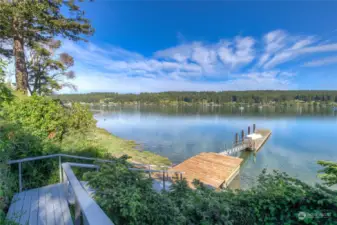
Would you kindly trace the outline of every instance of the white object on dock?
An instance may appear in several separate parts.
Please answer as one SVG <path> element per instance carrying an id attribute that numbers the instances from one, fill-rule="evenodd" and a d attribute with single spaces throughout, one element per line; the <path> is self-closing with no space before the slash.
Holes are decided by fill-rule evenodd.
<path id="1" fill-rule="evenodd" d="M 256 140 L 262 138 L 263 136 L 261 134 L 257 133 L 253 133 L 248 135 L 247 134 L 247 138 L 252 140 Z"/>

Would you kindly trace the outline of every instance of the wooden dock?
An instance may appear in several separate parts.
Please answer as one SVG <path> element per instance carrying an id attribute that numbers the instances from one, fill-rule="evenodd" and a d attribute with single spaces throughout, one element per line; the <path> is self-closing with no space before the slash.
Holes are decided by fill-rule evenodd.
<path id="1" fill-rule="evenodd" d="M 200 153 L 200 154 L 190 158 L 168 170 L 178 170 L 184 172 L 184 177 L 187 181 L 190 187 L 194 188 L 192 183 L 194 179 L 198 179 L 203 183 L 209 186 L 216 188 L 220 188 L 227 187 L 234 177 L 238 174 L 240 169 L 240 165 L 243 160 L 240 158 L 230 156 L 218 155 L 220 154 L 209 152 L 211 153 Z"/>
<path id="2" fill-rule="evenodd" d="M 187 181 L 190 187 L 194 189 L 194 185 L 192 183 L 194 179 L 196 179 L 209 186 L 215 188 L 223 188 L 228 187 L 231 182 L 239 173 L 241 164 L 243 160 L 242 158 L 230 156 L 229 153 L 234 152 L 238 152 L 248 150 L 255 152 L 255 153 L 259 151 L 271 135 L 271 131 L 266 129 L 261 129 L 255 130 L 254 128 L 254 133 L 258 138 L 253 140 L 248 138 L 244 138 L 240 144 L 234 146 L 230 149 L 223 152 L 217 153 L 201 153 L 195 156 L 190 158 L 168 170 L 176 170 L 184 172 L 184 177 Z"/>

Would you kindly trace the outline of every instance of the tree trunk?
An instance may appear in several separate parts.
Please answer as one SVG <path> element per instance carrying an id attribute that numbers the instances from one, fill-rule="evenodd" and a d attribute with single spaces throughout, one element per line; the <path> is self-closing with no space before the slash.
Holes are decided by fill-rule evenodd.
<path id="1" fill-rule="evenodd" d="M 26 94 L 27 93 L 28 85 L 28 74 L 26 66 L 24 48 L 24 40 L 22 36 L 21 34 L 20 36 L 18 21 L 14 21 L 16 20 L 14 18 L 13 29 L 16 34 L 14 37 L 13 53 L 15 58 L 15 66 L 16 86 L 17 90 L 18 90 Z"/>

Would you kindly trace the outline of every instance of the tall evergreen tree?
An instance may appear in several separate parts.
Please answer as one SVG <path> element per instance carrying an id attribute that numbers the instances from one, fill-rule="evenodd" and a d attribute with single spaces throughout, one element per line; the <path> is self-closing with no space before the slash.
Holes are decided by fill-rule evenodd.
<path id="1" fill-rule="evenodd" d="M 57 36 L 75 41 L 81 40 L 85 40 L 84 37 L 93 33 L 94 31 L 89 22 L 84 16 L 84 11 L 80 9 L 77 3 L 83 1 L 67 0 L 69 1 L 59 0 L 32 0 L 28 1 L 24 0 L 2 0 L 0 3 L 0 41 L 5 44 L 0 47 L 0 54 L 8 56 L 14 56 L 15 62 L 15 69 L 17 89 L 25 93 L 28 91 L 28 73 L 25 55 L 25 47 L 30 49 L 38 43 L 46 43 Z M 13 49 L 12 54 L 8 46 L 13 45 Z M 64 13 L 67 9 L 69 11 Z"/>

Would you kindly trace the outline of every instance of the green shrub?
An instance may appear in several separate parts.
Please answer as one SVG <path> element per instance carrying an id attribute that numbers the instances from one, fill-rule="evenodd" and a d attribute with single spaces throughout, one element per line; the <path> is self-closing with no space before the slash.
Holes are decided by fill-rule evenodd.
<path id="1" fill-rule="evenodd" d="M 151 181 L 141 173 L 129 171 L 124 158 L 117 160 L 117 164 L 103 165 L 99 172 L 88 172 L 85 177 L 89 180 L 90 185 L 97 190 L 96 199 L 105 211 L 113 220 L 117 224 L 200 224 L 204 225 L 223 224 L 229 225 L 278 224 L 337 224 L 337 192 L 328 189 L 319 185 L 312 187 L 283 173 L 275 171 L 270 175 L 264 171 L 259 177 L 257 185 L 248 190 L 230 190 L 216 191 L 208 188 L 198 181 L 194 182 L 196 190 L 190 189 L 185 180 L 179 181 L 172 185 L 170 192 L 157 193 L 152 190 Z M 299 217 L 299 212 L 308 216 L 304 218 Z"/>
<path id="2" fill-rule="evenodd" d="M 16 99 L 12 102 L 10 104 L 6 104 L 4 110 L 4 116 L 6 120 L 20 125 L 24 129 L 28 132 L 35 136 L 46 138 L 50 135 L 54 137 L 60 138 L 63 134 L 65 132 L 67 119 L 65 111 L 63 107 L 56 101 L 46 97 L 36 96 L 31 96 L 33 97 L 22 99 Z"/>
<path id="3" fill-rule="evenodd" d="M 0 127 L 0 140 L 2 140 L 0 150 L 8 157 L 6 158 L 12 160 L 44 155 L 60 152 L 60 149 L 50 140 L 35 136 L 24 130 L 19 125 L 6 123 Z M 55 183 L 55 177 L 52 176 L 57 166 L 57 160 L 47 159 L 45 160 L 41 160 L 23 163 L 22 168 L 23 188 L 25 189 L 34 188 L 52 183 Z M 11 173 L 15 178 L 11 189 L 14 193 L 18 191 L 18 164 L 14 164 L 10 166 Z"/>
<path id="4" fill-rule="evenodd" d="M 85 131 L 95 124 L 92 114 L 85 108 L 80 105 L 75 104 L 73 108 L 66 108 L 61 105 L 59 101 L 47 97 L 33 96 L 32 97 L 20 99 L 18 98 L 11 102 L 5 104 L 2 114 L 5 121 L 0 128 L 0 138 L 3 142 L 0 150 L 4 151 L 7 155 L 9 159 L 20 159 L 30 157 L 52 154 L 62 152 L 62 138 L 68 133 L 72 133 L 76 130 L 81 132 Z M 47 159 L 43 160 L 22 163 L 23 189 L 33 188 L 49 184 L 58 182 L 58 172 L 57 174 L 58 163 L 58 159 Z M 11 172 L 17 177 L 18 166 L 16 164 L 11 166 Z M 17 178 L 16 181 L 16 188 L 12 190 L 17 191 Z"/>
<path id="5" fill-rule="evenodd" d="M 127 156 L 116 159 L 116 163 L 112 164 L 105 164 L 101 165 L 100 172 L 89 172 L 85 174 L 85 179 L 89 180 L 91 185 L 96 191 L 96 198 L 100 205 L 116 224 L 135 224 L 139 225 L 144 224 L 157 224 L 155 225 L 166 224 L 181 224 L 184 220 L 178 209 L 168 197 L 152 190 L 152 182 L 150 178 L 145 178 L 142 174 L 128 170 L 129 165 L 127 162 Z"/>
<path id="6" fill-rule="evenodd" d="M 68 115 L 67 125 L 72 129 L 79 131 L 84 131 L 95 126 L 96 122 L 93 117 L 93 115 L 89 110 L 87 107 L 83 106 L 78 103 L 74 103 L 68 110 Z"/>
<path id="7" fill-rule="evenodd" d="M 46 97 L 33 95 L 32 97 L 23 99 L 16 99 L 10 103 L 6 104 L 3 113 L 4 118 L 8 121 L 18 124 L 28 132 L 35 136 L 43 138 L 56 139 L 56 140 L 61 139 L 64 134 L 73 130 L 79 130 L 83 131 L 95 125 L 95 121 L 88 109 L 78 104 L 74 104 L 74 106 L 70 108 L 66 108 L 61 105 L 59 101 Z"/>
<path id="8" fill-rule="evenodd" d="M 337 164 L 336 162 L 326 161 L 318 161 L 318 164 L 324 167 L 325 168 L 320 171 L 319 172 L 319 177 L 324 181 L 326 185 L 331 186 L 336 185 L 337 183 Z"/>

